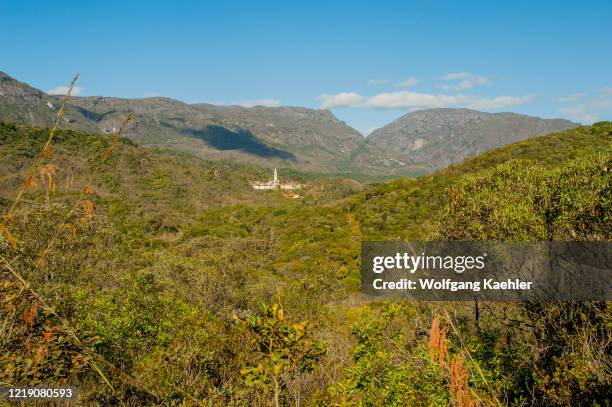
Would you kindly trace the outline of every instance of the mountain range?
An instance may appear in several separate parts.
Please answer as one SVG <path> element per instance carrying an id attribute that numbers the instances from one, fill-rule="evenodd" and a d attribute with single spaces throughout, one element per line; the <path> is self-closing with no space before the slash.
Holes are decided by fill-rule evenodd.
<path id="1" fill-rule="evenodd" d="M 476 156 L 486 151 L 535 136 L 575 128 L 578 124 L 562 119 L 545 119 L 512 113 L 489 113 L 467 109 L 438 108 L 411 112 L 385 126 L 372 132 L 367 138 L 360 152 L 354 156 L 353 162 L 370 174 L 382 169 L 388 174 L 403 175 L 407 173 L 427 173 L 459 162 L 468 157 Z"/>
<path id="2" fill-rule="evenodd" d="M 61 126 L 96 133 L 112 133 L 129 111 L 135 116 L 123 135 L 142 145 L 188 152 L 205 159 L 227 159 L 269 167 L 287 167 L 311 172 L 346 175 L 358 178 L 379 178 L 418 175 L 428 173 L 491 149 L 538 135 L 578 127 L 577 123 L 559 119 L 546 119 L 510 113 L 494 114 L 465 109 L 431 109 L 412 112 L 375 131 L 366 138 L 357 131 L 335 117 L 331 111 L 294 107 L 262 107 L 220 106 L 202 103 L 190 104 L 163 97 L 133 99 L 94 96 L 70 98 Z M 0 72 L 0 120 L 39 126 L 51 126 L 63 96 L 50 95 Z"/>

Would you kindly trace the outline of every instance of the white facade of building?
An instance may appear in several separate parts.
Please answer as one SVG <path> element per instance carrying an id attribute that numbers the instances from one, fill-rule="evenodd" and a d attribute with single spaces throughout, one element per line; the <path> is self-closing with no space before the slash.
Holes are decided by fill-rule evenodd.
<path id="1" fill-rule="evenodd" d="M 277 168 L 274 168 L 273 180 L 267 181 L 256 181 L 252 183 L 252 187 L 257 190 L 273 190 L 277 189 L 286 190 L 297 190 L 303 187 L 301 184 L 291 181 L 285 183 L 281 183 L 278 178 Z"/>

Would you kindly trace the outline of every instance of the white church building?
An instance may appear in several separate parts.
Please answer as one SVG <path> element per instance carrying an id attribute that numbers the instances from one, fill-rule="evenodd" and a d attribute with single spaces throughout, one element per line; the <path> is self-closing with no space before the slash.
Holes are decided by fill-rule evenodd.
<path id="1" fill-rule="evenodd" d="M 252 183 L 252 187 L 257 190 L 274 190 L 278 189 L 283 190 L 298 190 L 302 188 L 302 184 L 293 181 L 279 182 L 277 170 L 275 167 L 274 169 L 273 179 L 269 181 L 255 181 Z"/>

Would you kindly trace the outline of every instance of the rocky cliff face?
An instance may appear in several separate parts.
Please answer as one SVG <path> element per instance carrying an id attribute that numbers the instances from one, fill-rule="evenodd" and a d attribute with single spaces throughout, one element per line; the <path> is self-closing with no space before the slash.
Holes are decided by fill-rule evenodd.
<path id="1" fill-rule="evenodd" d="M 4 120 L 10 120 L 18 122 L 24 122 L 36 125 L 44 125 L 53 119 L 53 101 L 51 97 L 43 92 L 24 83 L 20 82 L 5 74 L 0 71 L 0 106 L 1 118 Z"/>

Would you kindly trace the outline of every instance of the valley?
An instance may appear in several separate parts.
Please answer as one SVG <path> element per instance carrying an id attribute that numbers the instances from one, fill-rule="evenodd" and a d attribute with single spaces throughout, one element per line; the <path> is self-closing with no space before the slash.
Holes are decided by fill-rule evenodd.
<path id="1" fill-rule="evenodd" d="M 0 243 L 0 254 L 62 318 L 63 322 L 5 270 L 2 275 L 3 317 L 18 325 L 4 339 L 2 381 L 45 380 L 53 373 L 56 380 L 78 384 L 84 398 L 132 404 L 169 404 L 182 400 L 205 400 L 220 405 L 235 402 L 247 404 L 274 397 L 269 380 L 279 380 L 281 403 L 290 404 L 298 398 L 316 404 L 364 401 L 371 405 L 444 403 L 451 397 L 442 371 L 427 360 L 428 322 L 453 310 L 447 321 L 463 321 L 448 337 L 452 353 L 469 352 L 473 368 L 485 369 L 489 381 L 473 380 L 473 391 L 492 404 L 535 391 L 540 398 L 552 397 L 548 389 L 566 386 L 552 382 L 549 373 L 578 381 L 566 366 L 574 356 L 565 350 L 553 363 L 547 353 L 534 353 L 532 346 L 545 346 L 553 339 L 574 347 L 581 336 L 560 332 L 552 339 L 539 339 L 539 328 L 528 325 L 533 313 L 543 320 L 572 321 L 563 308 L 552 306 L 534 310 L 519 304 L 489 304 L 474 321 L 474 303 L 368 303 L 359 296 L 359 249 L 361 240 L 394 239 L 426 240 L 435 239 L 609 239 L 610 183 L 612 124 L 605 122 L 525 140 L 497 149 L 423 177 L 371 184 L 284 169 L 280 172 L 305 184 L 302 200 L 289 200 L 278 191 L 255 191 L 249 182 L 270 177 L 270 169 L 227 161 L 209 161 L 173 150 L 145 148 L 120 137 L 114 154 L 104 163 L 84 198 L 79 197 L 93 168 L 112 142 L 108 136 L 66 129 L 57 132 L 51 154 L 45 158 L 44 169 L 53 168 L 53 189 L 45 176 L 28 188 Z M 9 123 L 0 124 L 0 206 L 5 214 L 32 161 L 47 139 L 48 129 Z M 607 304 L 575 304 L 577 312 L 592 313 L 591 321 L 578 329 L 598 341 L 606 339 Z M 605 397 L 606 381 L 591 371 L 588 386 L 593 399 Z M 280 360 L 260 349 L 271 337 L 279 339 Z M 111 392 L 93 367 L 94 360 L 113 386 Z M 494 365 L 497 352 L 507 355 L 504 367 Z M 33 323 L 18 323 L 31 311 Z M 516 334 L 528 341 L 505 341 Z M 425 392 L 412 393 L 413 386 L 428 388 Z M 522 208 L 522 217 L 514 215 L 515 206 Z M 531 362 L 526 367 L 522 355 L 529 355 Z M 556 322 L 540 329 L 554 330 Z"/>

